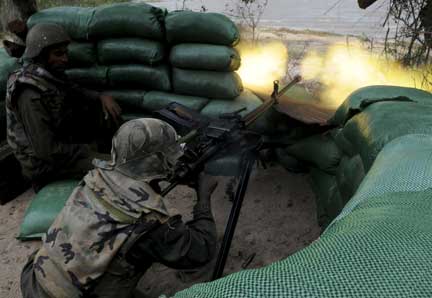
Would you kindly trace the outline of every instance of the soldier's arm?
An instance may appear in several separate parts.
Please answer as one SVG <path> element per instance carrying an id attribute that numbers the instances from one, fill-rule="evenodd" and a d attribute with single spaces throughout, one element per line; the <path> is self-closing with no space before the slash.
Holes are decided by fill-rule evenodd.
<path id="1" fill-rule="evenodd" d="M 148 266 L 149 262 L 158 262 L 172 268 L 181 269 L 187 269 L 199 267 L 207 263 L 213 258 L 216 248 L 216 230 L 215 223 L 209 205 L 205 206 L 197 204 L 194 209 L 194 220 L 184 223 L 179 215 L 171 218 L 168 222 L 149 232 L 136 242 L 130 251 L 128 257 L 133 264 L 140 264 L 144 267 Z"/>
<path id="2" fill-rule="evenodd" d="M 118 120 L 122 112 L 120 107 L 115 100 L 111 95 L 81 87 L 73 83 L 72 82 L 69 86 L 70 91 L 79 96 L 82 96 L 91 100 L 100 101 L 104 112 L 106 115 L 108 114 L 112 116 L 114 120 Z"/>
<path id="3" fill-rule="evenodd" d="M 66 144 L 59 141 L 54 132 L 52 126 L 52 121 L 48 112 L 41 102 L 41 94 L 33 89 L 24 89 L 19 96 L 17 101 L 19 114 L 24 126 L 27 135 L 34 151 L 37 157 L 44 160 L 57 163 L 63 165 L 66 163 L 72 163 L 78 158 L 85 157 L 89 152 L 87 145 L 73 144 Z"/>

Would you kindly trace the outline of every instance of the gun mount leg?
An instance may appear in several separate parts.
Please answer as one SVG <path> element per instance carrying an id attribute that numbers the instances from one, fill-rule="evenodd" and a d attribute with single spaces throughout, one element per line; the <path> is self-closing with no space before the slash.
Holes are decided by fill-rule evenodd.
<path id="1" fill-rule="evenodd" d="M 223 273 L 229 251 L 236 226 L 241 209 L 243 201 L 247 188 L 252 169 L 257 157 L 255 152 L 247 151 L 242 159 L 241 165 L 242 169 L 241 170 L 239 183 L 236 191 L 233 203 L 229 217 L 226 227 L 223 240 L 220 249 L 211 281 L 217 279 L 221 277 Z"/>

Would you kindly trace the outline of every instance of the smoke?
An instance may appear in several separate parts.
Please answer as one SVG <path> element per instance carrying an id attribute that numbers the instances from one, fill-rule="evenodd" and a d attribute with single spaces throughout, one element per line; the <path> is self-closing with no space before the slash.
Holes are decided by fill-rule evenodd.
<path id="1" fill-rule="evenodd" d="M 252 89 L 272 89 L 274 79 L 275 80 L 285 77 L 287 72 L 288 52 L 286 47 L 281 41 L 275 41 L 273 42 L 256 44 L 250 43 L 240 43 L 237 47 L 242 60 L 240 69 L 237 71 L 241 78 L 245 87 Z"/>
<path id="2" fill-rule="evenodd" d="M 381 56 L 372 53 L 366 50 L 359 45 L 335 44 L 328 49 L 326 53 L 321 54 L 313 51 L 306 55 L 301 64 L 301 68 L 302 76 L 308 80 L 317 80 L 323 85 L 324 89 L 320 96 L 323 103 L 334 106 L 339 106 L 346 98 L 351 93 L 359 88 L 372 85 L 391 85 L 407 87 L 413 87 L 429 91 L 432 91 L 431 83 L 425 85 L 425 79 L 431 81 L 432 78 L 430 70 L 429 73 L 426 68 L 412 69 L 405 68 L 394 61 L 390 61 Z"/>

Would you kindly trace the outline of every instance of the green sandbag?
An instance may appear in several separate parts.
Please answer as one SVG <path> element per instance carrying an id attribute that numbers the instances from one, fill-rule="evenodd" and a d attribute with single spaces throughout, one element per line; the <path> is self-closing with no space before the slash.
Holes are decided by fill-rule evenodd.
<path id="1" fill-rule="evenodd" d="M 32 200 L 25 213 L 23 221 L 20 227 L 20 232 L 17 238 L 21 240 L 27 240 L 40 239 L 49 228 L 63 207 L 77 185 L 80 182 L 76 180 L 63 180 L 61 181 L 54 182 L 46 186 L 36 194 L 36 195 Z"/>
<path id="2" fill-rule="evenodd" d="M 100 63 L 108 65 L 111 64 L 126 64 L 141 63 L 151 65 L 157 64 L 163 60 L 165 52 L 164 45 L 160 42 L 150 40 L 134 38 L 120 38 L 116 39 L 108 39 L 98 42 L 98 58 Z"/>
<path id="3" fill-rule="evenodd" d="M 81 85 L 89 87 L 103 87 L 108 85 L 107 77 L 108 75 L 108 67 L 97 66 L 96 67 L 86 68 L 76 68 L 70 69 L 66 71 L 67 76 L 74 82 Z"/>
<path id="4" fill-rule="evenodd" d="M 115 4 L 101 6 L 96 8 L 95 13 L 89 25 L 89 39 L 101 39 L 117 37 L 139 37 L 157 40 L 164 40 L 164 32 L 163 21 L 166 11 L 155 7 L 145 3 L 119 3 Z"/>
<path id="5" fill-rule="evenodd" d="M 191 109 L 199 111 L 210 101 L 206 98 L 181 95 L 170 93 L 155 91 L 151 91 L 144 96 L 144 100 L 142 104 L 142 108 L 148 111 L 155 111 L 166 107 L 170 102 L 176 102 L 181 104 Z"/>
<path id="6" fill-rule="evenodd" d="M 118 88 L 133 88 L 164 91 L 171 91 L 170 73 L 167 65 L 151 66 L 132 64 L 130 65 L 123 65 L 111 66 L 108 73 L 109 84 L 113 87 Z"/>
<path id="7" fill-rule="evenodd" d="M 357 205 L 371 197 L 379 196 L 390 193 L 401 192 L 421 191 L 432 188 L 432 169 L 431 165 L 432 159 L 431 151 L 432 145 L 432 136 L 423 134 L 409 134 L 397 138 L 386 145 L 379 154 L 371 169 L 361 183 L 355 195 L 346 206 L 340 217 L 344 216 L 353 210 Z"/>
<path id="8" fill-rule="evenodd" d="M 398 137 L 409 134 L 421 133 L 422 134 L 432 134 L 432 105 L 427 105 L 411 102 L 379 102 L 369 106 L 361 113 L 355 116 L 347 122 L 343 129 L 343 135 L 353 146 L 360 155 L 363 161 L 365 171 L 369 170 L 378 154 L 386 144 Z"/>
<path id="9" fill-rule="evenodd" d="M 227 17 L 221 14 L 215 13 L 204 13 L 188 11 L 175 11 L 168 14 L 165 19 L 166 35 L 168 42 L 172 44 L 189 43 L 199 43 L 214 44 L 232 46 L 238 43 L 240 36 L 238 29 L 234 23 Z"/>
<path id="10" fill-rule="evenodd" d="M 230 47 L 218 45 L 200 44 L 182 44 L 172 47 L 170 54 L 170 61 L 173 66 L 178 68 L 203 70 L 224 71 L 232 71 L 237 70 L 240 66 L 241 59 L 239 53 L 234 49 Z"/>
<path id="11" fill-rule="evenodd" d="M 27 22 L 28 27 L 30 28 L 39 23 L 55 23 L 61 25 L 68 33 L 72 39 L 77 40 L 88 40 L 88 26 L 93 16 L 95 10 L 94 8 L 74 7 L 65 7 L 54 7 L 39 11 L 30 17 Z"/>
<path id="12" fill-rule="evenodd" d="M 129 90 L 123 89 L 125 90 L 104 90 L 104 93 L 108 94 L 113 96 L 117 103 L 121 106 L 122 110 L 128 112 L 128 111 L 133 112 L 138 111 L 142 109 L 142 104 L 144 96 L 147 92 L 142 90 Z"/>
<path id="13" fill-rule="evenodd" d="M 345 203 L 349 201 L 355 193 L 365 176 L 365 173 L 361 156 L 357 155 L 350 158 L 346 156 L 343 156 L 337 169 L 336 174 L 336 179 L 343 203 Z"/>
<path id="14" fill-rule="evenodd" d="M 71 68 L 84 67 L 89 67 L 95 65 L 97 62 L 95 47 L 93 43 L 85 42 L 71 42 L 68 47 L 68 56 L 69 64 Z"/>
<path id="15" fill-rule="evenodd" d="M 209 71 L 189 70 L 185 70 L 177 68 L 173 68 L 173 88 L 175 93 L 187 95 L 221 99 L 232 99 L 240 95 L 243 90 L 243 85 L 241 79 L 237 73 L 233 72 L 219 72 Z"/>
<path id="16" fill-rule="evenodd" d="M 321 227 L 326 227 L 340 212 L 343 209 L 344 205 L 341 198 L 337 184 L 336 178 L 334 175 L 330 175 L 316 168 L 312 168 L 310 172 L 311 184 L 313 190 L 316 196 L 318 222 Z"/>
<path id="17" fill-rule="evenodd" d="M 309 163 L 319 169 L 330 174 L 334 175 L 341 159 L 342 155 L 339 149 L 336 144 L 331 137 L 327 134 L 322 134 L 318 135 L 315 135 L 299 141 L 292 145 L 286 147 L 285 150 L 287 153 L 298 159 Z"/>
<path id="18" fill-rule="evenodd" d="M 408 99 L 419 103 L 432 105 L 432 94 L 428 92 L 419 89 L 393 86 L 368 86 L 357 90 L 352 93 L 337 110 L 333 118 L 328 121 L 332 124 L 342 125 L 349 120 L 353 111 L 360 109 L 363 102 L 365 101 L 388 100 L 402 100 L 404 97 Z"/>
<path id="19" fill-rule="evenodd" d="M 343 128 L 336 128 L 331 130 L 330 129 L 329 133 L 341 152 L 345 155 L 349 157 L 352 157 L 358 154 L 357 148 L 355 148 L 351 142 L 347 140 L 343 133 L 344 132 Z"/>
<path id="20" fill-rule="evenodd" d="M 4 100 L 6 95 L 6 91 L 7 87 L 6 88 L 8 78 L 11 72 L 12 72 L 19 68 L 20 66 L 15 58 L 9 56 L 6 51 L 2 48 L 0 48 L 0 101 Z"/>
<path id="21" fill-rule="evenodd" d="M 240 112 L 239 115 L 243 116 L 250 112 L 262 104 L 261 100 L 257 97 L 254 93 L 247 89 L 245 89 L 241 94 L 233 100 L 218 100 L 214 99 L 209 102 L 207 106 L 203 108 L 201 112 L 203 115 L 216 118 L 225 113 L 231 113 L 239 110 L 245 108 L 245 110 Z"/>
<path id="22" fill-rule="evenodd" d="M 300 161 L 287 153 L 284 149 L 279 147 L 274 149 L 274 156 L 278 164 L 280 165 L 288 171 L 294 173 L 304 173 L 308 171 L 308 169 L 305 164 Z"/>

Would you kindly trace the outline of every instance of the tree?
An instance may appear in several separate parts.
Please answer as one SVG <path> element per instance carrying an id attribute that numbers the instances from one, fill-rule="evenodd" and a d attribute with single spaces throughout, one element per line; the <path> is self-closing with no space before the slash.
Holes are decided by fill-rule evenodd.
<path id="1" fill-rule="evenodd" d="M 256 30 L 261 20 L 263 14 L 268 4 L 268 0 L 236 0 L 226 4 L 226 8 L 227 14 L 236 18 L 240 20 L 242 24 L 246 25 L 252 32 L 252 39 L 254 42 L 257 38 Z"/>

